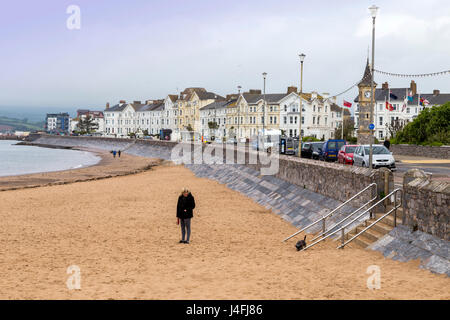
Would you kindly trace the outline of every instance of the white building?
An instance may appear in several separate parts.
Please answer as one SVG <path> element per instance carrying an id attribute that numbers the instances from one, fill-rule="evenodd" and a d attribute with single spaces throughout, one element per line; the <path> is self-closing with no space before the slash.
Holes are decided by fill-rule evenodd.
<path id="1" fill-rule="evenodd" d="M 130 133 L 135 133 L 138 126 L 137 121 L 137 112 L 143 105 L 140 101 L 136 101 L 133 103 L 127 103 L 122 100 L 118 104 L 110 108 L 108 107 L 104 110 L 105 128 L 105 136 L 122 137 L 128 137 Z"/>
<path id="2" fill-rule="evenodd" d="M 210 140 L 213 136 L 216 141 L 223 141 L 227 136 L 227 130 L 226 126 L 227 120 L 227 107 L 231 104 L 236 102 L 236 99 L 231 99 L 229 100 L 224 100 L 213 102 L 205 106 L 200 109 L 201 134 L 205 140 Z"/>
<path id="3" fill-rule="evenodd" d="M 409 88 L 390 88 L 387 82 L 383 83 L 381 88 L 376 88 L 375 93 L 375 109 L 374 111 L 375 129 L 374 129 L 376 138 L 383 140 L 390 137 L 388 126 L 398 120 L 404 124 L 413 121 L 424 108 L 420 103 L 420 98 L 425 99 L 430 103 L 425 107 L 430 107 L 443 104 L 450 101 L 450 94 L 441 94 L 439 90 L 434 90 L 433 94 L 422 94 L 417 91 L 417 84 L 412 80 Z M 357 120 L 359 115 L 358 97 L 354 100 L 357 103 L 355 111 L 355 127 L 358 128 Z M 392 105 L 393 109 L 392 111 L 388 110 L 386 106 L 386 101 Z M 410 91 L 412 95 L 412 101 L 406 99 Z M 405 98 L 407 102 L 404 108 L 405 102 Z"/>

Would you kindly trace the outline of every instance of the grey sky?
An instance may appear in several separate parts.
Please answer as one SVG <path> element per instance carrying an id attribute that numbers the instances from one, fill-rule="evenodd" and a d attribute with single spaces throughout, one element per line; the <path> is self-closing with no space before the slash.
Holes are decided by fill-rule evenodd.
<path id="1" fill-rule="evenodd" d="M 287 86 L 299 84 L 299 51 L 306 54 L 304 73 L 304 91 L 328 92 L 332 95 L 344 90 L 361 78 L 367 57 L 368 46 L 371 42 L 371 19 L 367 9 L 373 1 L 220 1 L 86 1 L 21 1 L 5 4 L 0 14 L 0 57 L 4 64 L 0 79 L 0 105 L 9 107 L 24 106 L 42 106 L 66 108 L 102 108 L 106 102 L 116 103 L 119 99 L 138 100 L 161 98 L 190 86 L 200 86 L 223 95 L 237 91 L 236 86 L 241 85 L 243 89 L 262 88 L 262 72 L 268 72 L 267 92 L 284 92 Z M 380 8 L 377 24 L 376 67 L 386 71 L 401 73 L 433 72 L 450 69 L 450 4 L 449 0 L 374 1 Z M 415 79 L 421 92 L 431 92 L 434 88 L 450 94 L 450 75 L 440 77 Z M 72 3 L 81 7 L 81 30 L 67 30 L 66 25 L 66 9 Z M 408 86 L 411 79 L 399 79 L 376 75 L 375 81 L 380 84 L 386 80 L 396 86 Z M 344 96 L 348 100 L 353 100 L 356 90 Z"/>

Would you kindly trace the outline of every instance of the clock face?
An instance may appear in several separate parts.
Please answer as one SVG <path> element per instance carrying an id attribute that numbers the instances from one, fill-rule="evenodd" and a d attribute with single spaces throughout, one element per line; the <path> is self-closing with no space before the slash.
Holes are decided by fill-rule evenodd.
<path id="1" fill-rule="evenodd" d="M 365 91 L 364 95 L 365 95 L 366 98 L 370 98 L 371 96 L 371 92 L 369 91 Z"/>

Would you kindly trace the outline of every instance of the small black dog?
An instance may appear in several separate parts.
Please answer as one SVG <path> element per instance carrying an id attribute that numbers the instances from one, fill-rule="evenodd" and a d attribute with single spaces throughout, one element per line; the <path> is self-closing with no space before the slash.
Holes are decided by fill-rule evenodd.
<path id="1" fill-rule="evenodd" d="M 296 244 L 297 251 L 299 251 L 306 247 L 307 246 L 306 241 L 306 234 L 303 240 L 299 240 Z"/>

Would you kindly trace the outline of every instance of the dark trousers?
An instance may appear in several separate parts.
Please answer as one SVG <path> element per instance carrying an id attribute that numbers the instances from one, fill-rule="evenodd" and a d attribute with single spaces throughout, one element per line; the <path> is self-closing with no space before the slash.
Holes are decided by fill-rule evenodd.
<path id="1" fill-rule="evenodd" d="M 182 235 L 182 239 L 184 242 L 186 236 L 187 236 L 185 240 L 189 242 L 191 230 L 191 218 L 187 218 L 189 219 L 180 219 L 181 231 Z"/>

